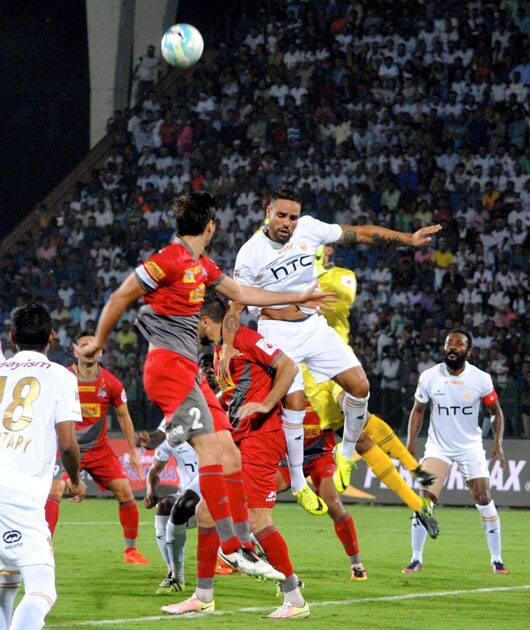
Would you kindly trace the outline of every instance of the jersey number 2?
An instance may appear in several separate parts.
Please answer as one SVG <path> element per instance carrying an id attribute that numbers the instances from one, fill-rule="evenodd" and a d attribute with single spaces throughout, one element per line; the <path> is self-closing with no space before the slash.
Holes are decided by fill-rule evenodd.
<path id="1" fill-rule="evenodd" d="M 19 380 L 13 389 L 12 400 L 5 410 L 3 418 L 3 425 L 7 430 L 14 431 L 19 431 L 24 429 L 33 421 L 33 404 L 39 396 L 41 388 L 39 381 L 33 377 L 26 377 Z M 2 402 L 7 378 L 5 375 L 0 378 L 0 403 Z M 16 411 L 20 406 L 22 410 L 21 413 L 15 421 L 14 418 Z"/>
<path id="2" fill-rule="evenodd" d="M 188 414 L 194 418 L 191 425 L 191 430 L 196 430 L 203 429 L 204 427 L 203 423 L 200 421 L 201 413 L 200 409 L 196 407 L 189 408 Z"/>

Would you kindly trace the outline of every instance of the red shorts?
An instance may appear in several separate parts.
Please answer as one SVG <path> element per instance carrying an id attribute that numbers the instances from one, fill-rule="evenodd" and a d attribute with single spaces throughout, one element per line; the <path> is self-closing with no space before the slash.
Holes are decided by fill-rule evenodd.
<path id="1" fill-rule="evenodd" d="M 200 388 L 206 400 L 208 406 L 213 417 L 215 431 L 227 430 L 232 432 L 232 426 L 228 417 L 225 411 L 222 407 L 219 400 L 208 383 L 205 376 L 202 376 L 200 384 Z"/>
<path id="2" fill-rule="evenodd" d="M 80 469 L 87 471 L 102 491 L 107 490 L 109 482 L 116 479 L 128 479 L 126 474 L 117 456 L 108 442 L 105 442 L 101 445 L 81 453 Z M 68 479 L 68 474 L 64 473 L 61 478 L 64 480 Z"/>
<path id="3" fill-rule="evenodd" d="M 318 495 L 322 479 L 333 476 L 336 467 L 332 452 L 335 445 L 335 439 L 332 431 L 327 431 L 325 437 L 324 448 L 324 452 L 312 458 L 309 462 L 304 464 L 303 472 L 306 477 L 310 477 L 313 485 Z M 292 485 L 291 484 L 289 469 L 286 465 L 282 465 L 279 470 L 288 486 Z"/>
<path id="4" fill-rule="evenodd" d="M 165 417 L 170 417 L 182 404 L 190 393 L 197 380 L 197 375 L 200 369 L 196 362 L 173 351 L 162 349 L 157 349 L 148 352 L 144 365 L 143 379 L 145 391 L 152 402 L 157 405 Z"/>
<path id="5" fill-rule="evenodd" d="M 286 444 L 283 429 L 272 431 L 251 433 L 236 443 L 240 450 L 242 459 L 242 475 L 249 508 L 273 508 L 276 502 L 276 475 L 280 459 L 285 456 Z"/>
<path id="6" fill-rule="evenodd" d="M 185 401 L 196 383 L 199 370 L 198 365 L 193 361 L 173 351 L 162 349 L 157 349 L 149 352 L 145 360 L 143 377 L 145 390 L 150 399 L 158 406 L 166 419 L 170 419 L 173 415 Z M 226 414 L 204 376 L 202 376 L 199 386 L 212 416 L 215 431 L 226 430 L 231 430 L 231 424 Z"/>

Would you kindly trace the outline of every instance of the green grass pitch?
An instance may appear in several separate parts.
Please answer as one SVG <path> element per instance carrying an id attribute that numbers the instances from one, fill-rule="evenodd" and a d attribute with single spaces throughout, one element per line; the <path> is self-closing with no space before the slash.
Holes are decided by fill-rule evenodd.
<path id="1" fill-rule="evenodd" d="M 529 512 L 521 510 L 502 510 L 503 559 L 511 571 L 510 575 L 493 575 L 490 570 L 486 542 L 476 509 L 441 508 L 437 512 L 442 532 L 436 541 L 427 540 L 424 570 L 419 574 L 405 575 L 400 572 L 410 559 L 410 514 L 406 508 L 359 505 L 348 506 L 357 527 L 362 556 L 369 574 L 368 582 L 350 582 L 348 562 L 328 517 L 310 517 L 294 504 L 280 504 L 275 510 L 276 523 L 287 540 L 295 569 L 305 583 L 305 596 L 312 606 L 310 619 L 293 622 L 309 628 L 329 629 L 343 627 L 390 629 L 431 628 L 469 629 L 474 628 L 530 628 L 530 542 L 528 534 Z M 63 501 L 54 543 L 57 568 L 58 601 L 47 619 L 47 628 L 136 628 L 144 630 L 174 626 L 196 628 L 234 628 L 271 627 L 280 623 L 265 619 L 266 614 L 281 603 L 271 583 L 263 584 L 244 576 L 221 576 L 216 579 L 216 609 L 221 614 L 183 620 L 160 613 L 160 606 L 181 599 L 178 594 L 174 597 L 155 596 L 153 591 L 166 573 L 154 539 L 153 512 L 140 507 L 141 521 L 139 549 L 153 561 L 150 566 L 130 566 L 123 563 L 122 543 L 116 502 L 112 500 L 87 500 L 79 506 Z M 189 583 L 184 597 L 194 590 L 196 530 L 190 530 L 188 539 L 186 576 Z M 259 608 L 255 611 L 240 611 L 244 608 Z"/>

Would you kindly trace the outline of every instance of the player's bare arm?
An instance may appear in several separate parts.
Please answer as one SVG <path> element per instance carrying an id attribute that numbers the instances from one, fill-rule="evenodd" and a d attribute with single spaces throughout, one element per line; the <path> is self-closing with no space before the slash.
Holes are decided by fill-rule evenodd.
<path id="1" fill-rule="evenodd" d="M 143 500 L 144 505 L 148 510 L 154 507 L 158 501 L 157 489 L 159 481 L 160 475 L 166 463 L 155 458 L 154 458 L 147 474 L 146 483 L 146 494 Z"/>
<path id="2" fill-rule="evenodd" d="M 274 365 L 275 375 L 271 388 L 267 396 L 260 402 L 249 402 L 243 405 L 239 410 L 237 416 L 241 418 L 257 413 L 268 413 L 287 393 L 297 373 L 297 367 L 293 360 L 282 354 Z"/>
<path id="3" fill-rule="evenodd" d="M 416 400 L 410 414 L 409 419 L 407 441 L 406 447 L 413 456 L 415 453 L 415 441 L 418 434 L 421 429 L 423 423 L 426 404 Z"/>
<path id="4" fill-rule="evenodd" d="M 126 403 L 124 403 L 116 408 L 117 417 L 123 434 L 127 442 L 129 450 L 131 466 L 135 471 L 139 479 L 144 479 L 144 473 L 138 452 L 137 453 L 135 442 L 135 432 L 133 423 Z"/>
<path id="5" fill-rule="evenodd" d="M 141 286 L 135 274 L 131 273 L 124 281 L 116 291 L 112 293 L 104 307 L 99 318 L 95 336 L 83 349 L 84 356 L 91 356 L 103 347 L 105 342 L 115 325 L 129 305 L 129 304 L 145 295 L 145 291 Z"/>
<path id="6" fill-rule="evenodd" d="M 437 233 L 443 228 L 440 224 L 424 227 L 413 233 L 405 233 L 382 227 L 372 225 L 364 226 L 341 225 L 343 233 L 339 242 L 343 243 L 352 244 L 360 243 L 378 246 L 388 246 L 394 244 L 399 244 L 414 247 L 421 247 L 429 244 L 432 239 L 432 235 Z"/>
<path id="7" fill-rule="evenodd" d="M 67 421 L 56 424 L 56 431 L 61 460 L 65 470 L 69 476 L 69 490 L 73 496 L 72 501 L 79 502 L 84 499 L 86 492 L 86 486 L 84 482 L 80 480 L 79 474 L 80 470 L 80 453 L 75 430 L 75 422 L 71 421 Z"/>
<path id="8" fill-rule="evenodd" d="M 506 463 L 503 447 L 504 425 L 504 415 L 498 400 L 495 400 L 492 404 L 486 405 L 492 417 L 492 426 L 494 437 L 494 443 L 491 452 L 491 458 L 493 461 L 498 460 L 503 468 L 505 467 Z"/>
<path id="9" fill-rule="evenodd" d="M 316 281 L 303 291 L 295 292 L 274 292 L 259 288 L 242 285 L 232 278 L 225 276 L 215 287 L 216 291 L 233 301 L 237 302 L 243 305 L 262 306 L 267 306 L 296 304 L 312 306 L 333 298 L 333 293 L 320 292 Z"/>
<path id="10" fill-rule="evenodd" d="M 242 303 L 231 301 L 222 324 L 222 336 L 223 342 L 221 352 L 219 359 L 219 373 L 222 379 L 228 380 L 229 376 L 229 366 L 231 359 L 241 354 L 234 346 L 234 340 L 237 332 L 240 326 L 240 316 L 244 306 Z"/>

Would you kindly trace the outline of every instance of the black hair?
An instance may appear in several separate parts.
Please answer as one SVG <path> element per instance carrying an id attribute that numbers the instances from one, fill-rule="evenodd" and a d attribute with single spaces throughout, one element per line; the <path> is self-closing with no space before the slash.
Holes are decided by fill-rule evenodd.
<path id="1" fill-rule="evenodd" d="M 272 193 L 271 198 L 271 203 L 279 199 L 289 200 L 295 202 L 300 205 L 302 204 L 301 197 L 298 191 L 292 188 L 287 185 L 281 185 L 277 190 Z"/>
<path id="2" fill-rule="evenodd" d="M 53 327 L 51 317 L 46 307 L 41 304 L 35 303 L 15 308 L 11 315 L 11 330 L 14 342 L 19 350 L 31 350 L 39 352 L 44 351 L 48 344 L 50 335 Z"/>
<path id="3" fill-rule="evenodd" d="M 454 329 L 449 332 L 447 336 L 451 335 L 452 334 L 461 334 L 465 336 L 467 340 L 467 346 L 469 350 L 472 346 L 472 341 L 473 343 L 472 335 L 468 332 L 461 329 Z"/>
<path id="4" fill-rule="evenodd" d="M 95 331 L 92 329 L 83 329 L 76 335 L 74 341 L 78 342 L 80 338 L 90 336 L 95 336 Z"/>
<path id="5" fill-rule="evenodd" d="M 214 322 L 218 323 L 223 321 L 225 315 L 227 310 L 227 306 L 220 298 L 216 297 L 212 297 L 204 302 L 201 308 L 200 313 L 200 317 L 205 316 L 210 317 Z"/>
<path id="6" fill-rule="evenodd" d="M 212 194 L 205 192 L 192 192 L 177 197 L 174 202 L 174 207 L 176 215 L 176 222 L 177 232 L 179 236 L 194 236 L 202 234 L 210 221 L 215 221 L 216 211 L 216 199 Z"/>

